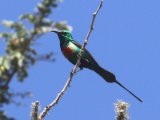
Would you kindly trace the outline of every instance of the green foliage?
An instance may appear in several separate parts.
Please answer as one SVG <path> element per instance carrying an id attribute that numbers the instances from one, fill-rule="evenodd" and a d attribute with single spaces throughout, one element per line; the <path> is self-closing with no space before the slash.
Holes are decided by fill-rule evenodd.
<path id="1" fill-rule="evenodd" d="M 0 110 L 0 119 L 3 120 L 15 120 L 12 118 L 8 118 L 5 113 L 5 112 Z"/>
<path id="2" fill-rule="evenodd" d="M 6 20 L 2 21 L 3 25 L 10 29 L 12 31 L 10 32 L 2 32 L 0 33 L 0 37 L 1 39 L 2 37 L 6 44 L 5 53 L 3 56 L 0 56 L 0 105 L 6 104 L 10 103 L 12 98 L 11 98 L 13 93 L 11 93 L 9 88 L 9 84 L 12 80 L 15 75 L 17 79 L 18 80 L 22 82 L 28 75 L 28 71 L 29 67 L 33 66 L 37 61 L 42 60 L 49 60 L 54 61 L 53 53 L 51 52 L 44 55 L 39 55 L 38 53 L 32 45 L 39 37 L 50 31 L 54 28 L 59 29 L 71 29 L 71 27 L 67 25 L 67 23 L 63 21 L 58 22 L 54 22 L 51 20 L 47 18 L 52 12 L 52 8 L 56 8 L 57 7 L 60 0 L 44 0 L 36 6 L 36 12 L 23 14 L 19 17 L 18 21 L 12 21 Z M 25 23 L 27 22 L 30 24 L 30 28 L 26 27 Z"/>

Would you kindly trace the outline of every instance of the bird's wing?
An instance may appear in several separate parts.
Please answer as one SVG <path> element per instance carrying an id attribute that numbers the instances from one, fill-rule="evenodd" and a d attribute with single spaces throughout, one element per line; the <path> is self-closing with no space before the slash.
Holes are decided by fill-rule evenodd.
<path id="1" fill-rule="evenodd" d="M 96 63 L 98 65 L 94 58 L 91 54 L 86 48 L 85 51 L 88 55 L 90 59 Z M 71 42 L 77 46 L 77 47 L 81 49 L 82 45 L 81 45 L 77 42 L 74 40 Z M 87 60 L 83 59 L 87 62 L 89 62 L 89 60 Z"/>
<path id="2" fill-rule="evenodd" d="M 79 48 L 83 47 L 81 46 L 83 45 L 81 45 L 77 42 L 74 40 L 70 41 Z"/>
<path id="3" fill-rule="evenodd" d="M 81 45 L 77 42 L 73 40 L 72 43 L 76 45 L 80 50 L 82 46 L 83 45 Z M 94 59 L 93 57 L 87 49 L 83 50 L 88 53 L 87 54 L 91 57 L 91 59 L 95 60 Z"/>

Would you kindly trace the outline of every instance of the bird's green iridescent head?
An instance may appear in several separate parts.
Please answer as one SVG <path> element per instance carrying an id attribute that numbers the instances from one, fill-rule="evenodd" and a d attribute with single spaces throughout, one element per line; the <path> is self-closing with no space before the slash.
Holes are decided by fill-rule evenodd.
<path id="1" fill-rule="evenodd" d="M 70 41 L 74 39 L 73 38 L 71 32 L 67 30 L 53 30 L 50 32 L 54 32 L 58 35 L 60 42 Z"/>

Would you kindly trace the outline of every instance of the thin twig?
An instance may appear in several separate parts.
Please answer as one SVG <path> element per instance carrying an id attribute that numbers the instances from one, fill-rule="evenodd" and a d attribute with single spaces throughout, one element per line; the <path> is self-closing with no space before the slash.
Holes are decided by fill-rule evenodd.
<path id="1" fill-rule="evenodd" d="M 32 107 L 31 116 L 31 120 L 38 120 L 38 114 L 39 106 L 39 102 L 37 101 L 33 103 L 32 102 Z"/>
<path id="2" fill-rule="evenodd" d="M 84 50 L 87 44 L 91 33 L 94 27 L 94 22 L 97 15 L 103 4 L 103 0 L 102 0 L 99 5 L 97 9 L 93 14 L 93 16 L 90 27 L 89 32 L 88 32 L 83 44 L 81 48 L 80 52 L 78 56 L 78 59 L 76 64 L 72 70 L 68 79 L 66 83 L 61 91 L 54 100 L 55 101 L 51 102 L 48 106 L 46 106 L 39 116 L 39 119 L 41 120 L 47 115 L 48 111 L 56 105 L 62 97 L 66 91 L 68 87 L 69 87 L 73 77 L 77 70 L 80 64 L 81 57 Z"/>

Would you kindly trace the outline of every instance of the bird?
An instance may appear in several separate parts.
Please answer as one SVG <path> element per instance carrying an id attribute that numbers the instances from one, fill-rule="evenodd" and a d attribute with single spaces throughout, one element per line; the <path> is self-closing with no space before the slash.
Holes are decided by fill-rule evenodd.
<path id="1" fill-rule="evenodd" d="M 81 71 L 83 68 L 87 68 L 95 72 L 103 78 L 106 82 L 111 83 L 115 83 L 122 87 L 124 89 L 139 101 L 142 102 L 143 102 L 142 100 L 133 93 L 127 88 L 119 82 L 116 78 L 114 74 L 100 66 L 88 50 L 85 48 L 82 54 L 79 67 Z M 54 29 L 50 31 L 53 32 L 57 34 L 60 42 L 60 47 L 63 54 L 65 58 L 69 60 L 71 63 L 75 65 L 77 61 L 82 45 L 80 45 L 77 41 L 73 39 L 71 32 L 67 30 L 62 30 Z"/>

